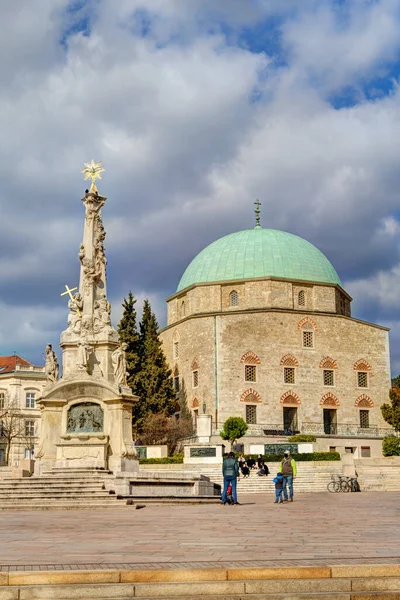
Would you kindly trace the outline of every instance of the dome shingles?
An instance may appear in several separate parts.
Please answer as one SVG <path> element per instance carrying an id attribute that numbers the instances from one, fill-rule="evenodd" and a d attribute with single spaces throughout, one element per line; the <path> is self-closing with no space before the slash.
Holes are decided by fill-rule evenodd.
<path id="1" fill-rule="evenodd" d="M 295 235 L 278 230 L 257 228 L 232 233 L 217 240 L 208 246 L 195 257 L 184 272 L 177 289 L 179 291 L 194 284 L 265 277 L 271 276 L 279 278 L 293 279 L 342 285 L 335 270 L 325 255 L 309 242 Z"/>

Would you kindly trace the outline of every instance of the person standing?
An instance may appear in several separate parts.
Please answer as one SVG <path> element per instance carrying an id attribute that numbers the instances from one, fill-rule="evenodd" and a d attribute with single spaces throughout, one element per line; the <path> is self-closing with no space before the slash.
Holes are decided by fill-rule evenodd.
<path id="1" fill-rule="evenodd" d="M 284 480 L 283 490 L 284 496 L 284 502 L 293 502 L 293 479 L 295 479 L 297 475 L 297 468 L 295 460 L 291 456 L 290 451 L 285 451 L 283 459 L 280 466 L 280 471 L 282 472 Z M 289 495 L 288 492 L 288 487 L 289 489 Z"/>
<path id="2" fill-rule="evenodd" d="M 239 502 L 237 500 L 237 480 L 239 477 L 239 466 L 237 461 L 235 458 L 234 452 L 230 452 L 227 457 L 223 462 L 222 470 L 224 481 L 224 485 L 223 492 L 221 500 L 221 505 L 225 505 L 227 501 L 227 490 L 230 483 L 232 487 L 233 504 L 238 506 Z"/>
<path id="3" fill-rule="evenodd" d="M 284 478 L 281 472 L 278 472 L 276 477 L 272 480 L 275 484 L 275 503 L 283 503 L 283 496 Z"/>

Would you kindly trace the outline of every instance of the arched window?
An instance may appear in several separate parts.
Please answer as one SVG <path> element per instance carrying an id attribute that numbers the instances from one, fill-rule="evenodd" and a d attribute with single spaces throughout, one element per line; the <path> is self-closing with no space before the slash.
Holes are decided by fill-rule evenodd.
<path id="1" fill-rule="evenodd" d="M 173 357 L 174 359 L 178 359 L 179 357 L 179 341 L 175 341 L 173 344 Z"/>
<path id="2" fill-rule="evenodd" d="M 184 317 L 186 313 L 186 310 L 185 303 L 186 302 L 182 301 L 181 306 L 181 317 Z"/>
<path id="3" fill-rule="evenodd" d="M 229 296 L 230 300 L 230 306 L 238 306 L 239 304 L 239 297 L 237 291 L 236 292 L 235 290 L 231 292 Z"/>
<path id="4" fill-rule="evenodd" d="M 5 399 L 6 395 L 5 391 L 1 390 L 0 391 L 0 410 L 5 408 Z"/>
<path id="5" fill-rule="evenodd" d="M 354 369 L 356 372 L 356 387 L 361 388 L 369 388 L 369 372 L 371 369 L 371 365 L 364 359 L 359 359 L 354 365 Z"/>
<path id="6" fill-rule="evenodd" d="M 305 306 L 305 294 L 304 290 L 300 290 L 298 294 L 298 305 L 301 306 Z"/>

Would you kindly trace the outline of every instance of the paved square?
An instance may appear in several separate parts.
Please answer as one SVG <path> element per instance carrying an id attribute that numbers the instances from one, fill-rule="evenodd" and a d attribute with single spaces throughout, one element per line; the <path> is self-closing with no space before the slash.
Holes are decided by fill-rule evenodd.
<path id="1" fill-rule="evenodd" d="M 184 563 L 200 566 L 206 563 L 239 563 L 251 561 L 255 566 L 259 563 L 288 564 L 329 564 L 351 561 L 400 562 L 399 492 L 372 492 L 331 494 L 327 493 L 299 494 L 292 504 L 274 505 L 272 496 L 254 495 L 240 498 L 241 506 L 200 505 L 182 506 L 147 506 L 139 511 L 129 507 L 116 509 L 56 511 L 0 511 L 1 552 L 0 559 L 1 569 L 58 568 L 64 569 L 118 567 L 137 565 L 156 568 L 161 564 Z"/>

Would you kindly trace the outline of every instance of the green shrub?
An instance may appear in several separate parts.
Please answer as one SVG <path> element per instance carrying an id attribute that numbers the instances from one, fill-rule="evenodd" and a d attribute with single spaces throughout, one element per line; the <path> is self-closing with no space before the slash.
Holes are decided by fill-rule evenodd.
<path id="1" fill-rule="evenodd" d="M 248 429 L 248 426 L 244 419 L 240 417 L 229 417 L 224 423 L 223 427 L 220 433 L 221 438 L 231 442 L 231 446 L 233 446 L 234 442 L 244 436 Z"/>
<path id="2" fill-rule="evenodd" d="M 311 453 L 296 453 L 291 455 L 292 458 L 298 462 L 328 461 L 341 461 L 340 454 L 337 452 L 313 452 Z M 283 459 L 283 454 L 269 454 L 267 455 L 263 455 L 264 462 L 268 465 L 269 462 L 279 462 Z M 246 460 L 251 456 L 256 459 L 258 455 L 256 453 L 243 455 Z M 238 457 L 240 453 L 236 453 L 236 457 Z"/>
<path id="3" fill-rule="evenodd" d="M 400 456 L 400 438 L 393 436 L 388 436 L 383 439 L 382 446 L 382 451 L 384 456 Z"/>
<path id="4" fill-rule="evenodd" d="M 182 454 L 175 454 L 177 455 L 160 458 L 143 458 L 139 459 L 139 464 L 182 464 L 184 455 Z"/>
<path id="5" fill-rule="evenodd" d="M 314 435 L 306 434 L 298 434 L 291 436 L 289 439 L 289 443 L 311 443 L 316 442 L 316 438 Z"/>

